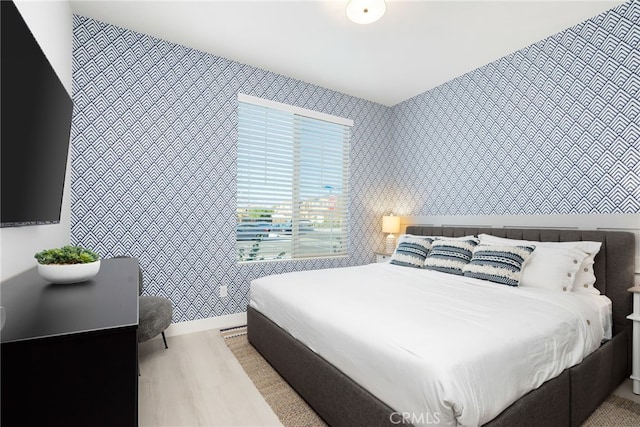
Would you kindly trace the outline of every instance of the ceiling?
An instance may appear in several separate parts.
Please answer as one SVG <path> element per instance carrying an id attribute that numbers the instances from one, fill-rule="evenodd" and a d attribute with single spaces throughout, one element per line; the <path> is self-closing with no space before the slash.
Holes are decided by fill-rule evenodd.
<path id="1" fill-rule="evenodd" d="M 346 0 L 314 1 L 116 1 L 72 0 L 70 4 L 74 13 L 126 28 L 223 57 L 382 104 L 392 106 L 623 3 L 615 0 L 583 1 L 579 0 L 563 1 L 417 1 L 387 0 L 387 12 L 377 23 L 360 25 L 350 22 L 345 15 Z"/>

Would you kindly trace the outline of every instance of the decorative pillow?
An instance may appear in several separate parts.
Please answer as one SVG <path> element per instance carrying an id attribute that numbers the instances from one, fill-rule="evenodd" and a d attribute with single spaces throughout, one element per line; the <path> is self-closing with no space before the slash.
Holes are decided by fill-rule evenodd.
<path id="1" fill-rule="evenodd" d="M 430 238 L 426 238 L 418 236 L 402 235 L 396 248 L 390 259 L 390 263 L 396 265 L 420 268 L 424 267 L 424 262 L 431 247 L 433 240 Z"/>
<path id="2" fill-rule="evenodd" d="M 520 240 L 503 238 L 485 234 L 478 235 L 482 244 L 532 245 L 537 247 L 524 269 L 520 285 L 560 290 L 564 292 L 572 291 L 594 293 L 599 294 L 598 290 L 594 287 L 595 279 L 593 272 L 593 259 L 602 246 L 600 242 L 583 241 L 569 242 L 544 242 Z"/>
<path id="3" fill-rule="evenodd" d="M 478 245 L 479 241 L 475 238 L 465 240 L 455 239 L 445 239 L 444 238 L 433 241 L 431 249 L 424 263 L 424 268 L 451 274 L 462 275 L 462 268 L 469 263 L 472 257 L 474 247 Z"/>
<path id="4" fill-rule="evenodd" d="M 524 265 L 536 248 L 534 245 L 511 246 L 509 245 L 486 245 L 480 244 L 473 249 L 473 255 L 471 261 L 463 267 L 462 271 L 464 276 L 490 281 L 510 286 L 518 286 L 521 278 Z"/>

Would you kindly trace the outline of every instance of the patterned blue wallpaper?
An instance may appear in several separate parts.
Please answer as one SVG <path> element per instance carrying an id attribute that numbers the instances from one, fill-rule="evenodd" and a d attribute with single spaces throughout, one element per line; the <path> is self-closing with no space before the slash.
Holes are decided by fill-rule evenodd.
<path id="1" fill-rule="evenodd" d="M 640 2 L 636 0 L 390 108 L 80 16 L 74 16 L 73 95 L 75 104 L 72 133 L 72 242 L 91 246 L 104 256 L 128 254 L 138 257 L 145 272 L 145 293 L 170 297 L 175 305 L 174 322 L 185 321 L 245 311 L 250 280 L 258 276 L 295 270 L 355 265 L 373 261 L 373 251 L 382 247 L 381 216 L 392 208 L 396 213 L 419 215 L 468 215 L 610 213 L 640 213 L 640 166 L 639 88 Z M 235 261 L 236 93 L 241 92 L 353 119 L 354 124 L 351 151 L 350 254 L 349 258 L 275 262 L 238 266 Z M 229 285 L 229 297 L 221 299 L 217 296 L 219 284 Z"/>
<path id="2" fill-rule="evenodd" d="M 630 2 L 395 106 L 392 135 L 396 148 L 396 212 L 417 215 L 510 215 L 610 213 L 640 213 L 640 1 Z"/>
<path id="3" fill-rule="evenodd" d="M 391 147 L 388 143 L 391 112 L 389 108 L 90 19 L 74 16 L 73 97 L 75 104 L 72 133 L 72 203 L 71 214 L 72 242 L 91 246 L 104 257 L 126 254 L 138 257 L 145 274 L 144 293 L 169 297 L 174 302 L 174 322 L 185 321 L 246 311 L 249 281 L 258 276 L 295 270 L 355 265 L 373 261 L 373 252 L 383 246 L 384 235 L 380 231 L 381 217 L 391 205 Z M 351 150 L 350 253 L 349 258 L 275 262 L 238 266 L 235 260 L 235 219 L 237 96 L 239 92 L 353 119 Z M 228 285 L 229 297 L 218 298 L 218 285 Z"/>

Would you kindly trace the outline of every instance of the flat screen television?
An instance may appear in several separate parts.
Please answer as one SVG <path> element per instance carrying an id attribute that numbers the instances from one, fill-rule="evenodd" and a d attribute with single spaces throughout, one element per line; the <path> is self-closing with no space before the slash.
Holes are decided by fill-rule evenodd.
<path id="1" fill-rule="evenodd" d="M 68 152 L 73 104 L 69 95 L 14 4 L 10 1 L 1 1 L 0 53 L 1 57 L 0 154 L 1 161 L 0 178 L 0 227 L 59 223 L 61 212 L 64 183 Z"/>

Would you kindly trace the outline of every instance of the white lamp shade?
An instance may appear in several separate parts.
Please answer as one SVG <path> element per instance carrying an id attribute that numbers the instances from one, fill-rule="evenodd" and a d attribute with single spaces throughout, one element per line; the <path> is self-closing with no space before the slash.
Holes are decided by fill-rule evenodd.
<path id="1" fill-rule="evenodd" d="M 391 215 L 392 216 L 383 216 L 382 227 L 382 231 L 385 233 L 398 233 L 400 230 L 400 217 Z"/>
<path id="2" fill-rule="evenodd" d="M 383 16 L 386 10 L 386 4 L 384 0 L 351 0 L 346 7 L 346 16 L 352 21 L 359 24 L 367 24 L 375 22 Z"/>

